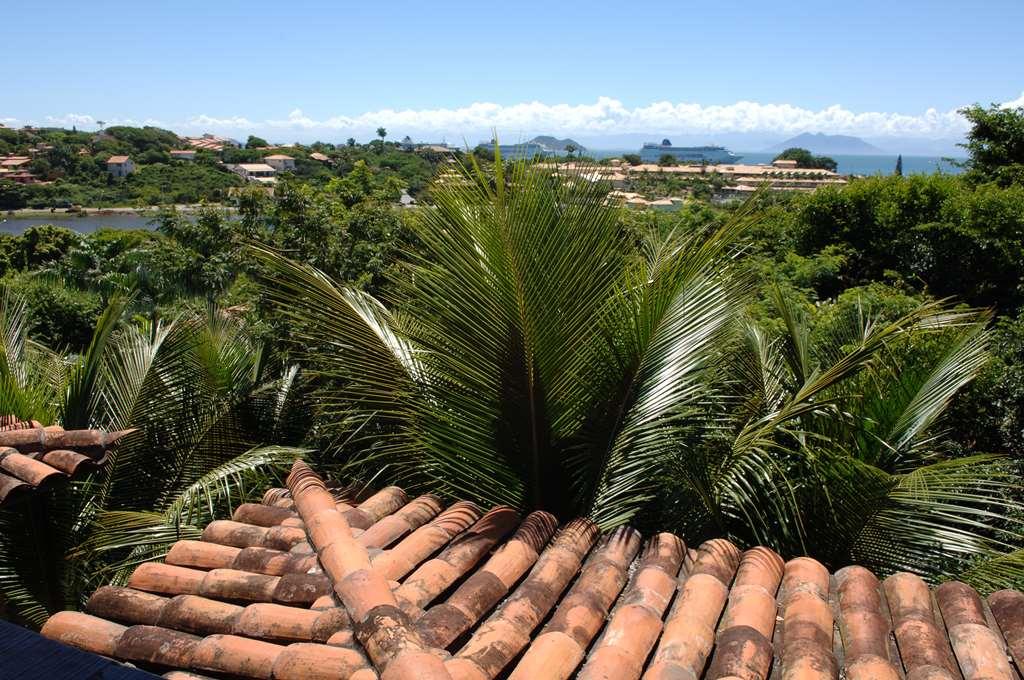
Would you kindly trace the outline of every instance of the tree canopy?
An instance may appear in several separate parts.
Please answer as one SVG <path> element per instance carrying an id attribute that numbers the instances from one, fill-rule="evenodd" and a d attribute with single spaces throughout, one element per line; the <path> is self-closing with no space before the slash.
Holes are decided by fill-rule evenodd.
<path id="1" fill-rule="evenodd" d="M 986 109 L 977 104 L 961 110 L 971 126 L 967 134 L 967 142 L 961 145 L 968 151 L 969 159 L 966 163 L 969 177 L 978 182 L 995 182 L 1003 186 L 1024 184 L 1024 107 L 1010 108 L 994 104 Z"/>
<path id="2" fill-rule="evenodd" d="M 806 149 L 795 147 L 790 147 L 779 154 L 772 160 L 792 160 L 797 162 L 797 167 L 801 168 L 816 169 L 823 169 L 835 172 L 837 165 L 835 160 L 826 156 L 816 156 Z"/>

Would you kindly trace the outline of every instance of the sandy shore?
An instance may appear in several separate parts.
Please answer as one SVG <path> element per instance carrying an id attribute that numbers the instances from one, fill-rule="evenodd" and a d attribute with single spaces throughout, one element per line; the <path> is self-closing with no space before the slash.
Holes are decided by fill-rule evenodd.
<path id="1" fill-rule="evenodd" d="M 148 216 L 157 214 L 161 208 L 170 207 L 170 206 L 138 207 L 83 208 L 76 210 L 62 209 L 45 209 L 25 208 L 0 212 L 0 216 L 5 216 L 13 218 L 42 219 L 56 215 L 60 215 L 64 217 L 86 216 L 121 215 Z M 224 210 L 235 211 L 235 208 L 219 204 L 175 204 L 173 207 L 180 212 L 195 212 L 205 207 L 211 207 Z"/>

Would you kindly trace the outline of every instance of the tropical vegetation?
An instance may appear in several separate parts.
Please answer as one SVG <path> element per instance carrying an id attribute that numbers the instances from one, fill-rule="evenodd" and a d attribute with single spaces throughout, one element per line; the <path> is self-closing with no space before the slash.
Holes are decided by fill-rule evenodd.
<path id="1" fill-rule="evenodd" d="M 305 421 L 299 369 L 275 367 L 248 329 L 224 311 L 211 308 L 206 315 L 188 315 L 169 320 L 124 322 L 123 317 L 130 300 L 114 297 L 101 315 L 88 348 L 81 354 L 60 354 L 27 338 L 26 304 L 5 290 L 0 308 L 0 411 L 72 428 L 97 427 L 111 432 L 128 430 L 109 462 L 94 474 L 72 482 L 56 493 L 39 493 L 20 505 L 0 511 L 0 598 L 7 616 L 38 627 L 52 612 L 81 606 L 84 597 L 99 585 L 126 577 L 126 570 L 143 560 L 163 554 L 174 540 L 198 536 L 205 524 L 270 484 L 303 450 L 282 445 L 302 441 Z"/>
<path id="2" fill-rule="evenodd" d="M 770 545 L 786 555 L 811 554 L 834 568 L 857 561 L 880 573 L 906 569 L 936 580 L 959 577 L 984 590 L 1024 585 L 1024 495 L 1020 480 L 1024 435 L 1024 183 L 1012 168 L 1021 163 L 1024 110 L 969 110 L 972 123 L 964 175 L 869 177 L 807 194 L 759 194 L 741 205 L 704 201 L 697 189 L 677 213 L 619 209 L 579 170 L 468 155 L 459 160 L 425 159 L 387 140 L 387 130 L 369 145 L 311 146 L 330 158 L 282 179 L 272 196 L 248 187 L 232 192 L 231 207 L 207 206 L 193 213 L 162 209 L 153 231 L 102 230 L 89 235 L 47 226 L 0 238 L 0 413 L 73 427 L 130 430 L 105 468 L 0 512 L 0 613 L 33 626 L 57 609 L 76 606 L 98 584 L 121 581 L 129 569 L 279 480 L 284 463 L 303 455 L 327 475 L 471 499 L 590 516 L 605 528 L 623 524 L 679 532 L 692 544 L 713 536 Z M 124 143 L 160 145 L 160 132 L 126 133 Z M 397 207 L 402 190 L 417 194 L 418 207 Z M 266 153 L 255 138 L 237 156 Z"/>

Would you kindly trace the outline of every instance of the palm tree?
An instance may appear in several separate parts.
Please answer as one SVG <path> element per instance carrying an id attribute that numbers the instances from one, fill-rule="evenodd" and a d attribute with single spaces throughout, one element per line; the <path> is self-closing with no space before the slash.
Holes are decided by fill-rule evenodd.
<path id="1" fill-rule="evenodd" d="M 393 312 L 368 295 L 336 286 L 321 273 L 260 248 L 255 251 L 275 274 L 267 293 L 294 323 L 313 372 L 334 387 L 321 394 L 322 416 L 341 425 L 335 435 L 367 448 L 359 462 L 386 461 L 393 476 L 407 485 L 560 512 L 585 511 L 607 525 L 624 522 L 649 498 L 649 467 L 675 447 L 663 432 L 678 426 L 688 409 L 701 401 L 703 378 L 740 305 L 743 287 L 734 280 L 729 251 L 744 222 L 741 218 L 714 232 L 680 236 L 630 254 L 617 209 L 606 206 L 603 190 L 577 173 L 551 178 L 518 162 L 507 176 L 498 157 L 492 178 L 476 168 L 436 184 L 436 208 L 425 212 L 415 235 L 423 244 L 422 256 L 409 263 L 407 275 L 394 283 L 399 301 Z"/>
<path id="2" fill-rule="evenodd" d="M 823 330 L 812 326 L 807 313 L 776 289 L 772 294 L 785 331 L 775 336 L 749 321 L 741 326 L 725 375 L 733 407 L 720 419 L 718 431 L 700 433 L 707 441 L 699 456 L 678 456 L 670 462 L 666 482 L 672 489 L 671 515 L 690 535 L 725 534 L 746 543 L 768 543 L 787 554 L 810 554 L 836 567 L 858 562 L 880 573 L 910 571 L 932 577 L 959 577 L 988 590 L 1022 578 L 1019 475 L 1007 457 L 988 454 L 959 455 L 945 439 L 941 421 L 956 393 L 974 378 L 987 360 L 986 315 L 973 312 L 947 312 L 939 303 L 927 303 L 886 324 L 858 308 Z"/>
<path id="3" fill-rule="evenodd" d="M 124 439 L 103 469 L 69 485 L 61 494 L 38 494 L 28 502 L 0 512 L 0 598 L 9 617 L 38 627 L 55 610 L 79 607 L 85 594 L 125 573 L 125 569 L 143 559 L 162 555 L 173 540 L 193 536 L 212 518 L 264 488 L 303 450 L 263 444 L 300 441 L 304 422 L 296 416 L 298 374 L 294 368 L 277 377 L 270 372 L 264 352 L 245 327 L 222 313 L 213 312 L 206 318 L 184 317 L 174 321 L 118 326 L 126 301 L 115 299 L 98 323 L 91 346 L 82 356 L 63 357 L 26 339 L 25 304 L 5 292 L 0 310 L 0 411 L 72 427 L 139 428 Z"/>
<path id="4" fill-rule="evenodd" d="M 497 153 L 492 171 L 475 165 L 442 177 L 431 190 L 436 206 L 423 212 L 413 226 L 421 249 L 391 283 L 391 305 L 333 282 L 322 273 L 260 246 L 253 251 L 266 267 L 266 295 L 292 324 L 296 349 L 319 383 L 320 428 L 327 441 L 345 441 L 344 460 L 409 486 L 495 503 L 588 515 L 606 528 L 635 520 L 640 509 L 659 512 L 661 527 L 683 530 L 688 539 L 724 534 L 794 552 L 814 552 L 831 562 L 867 554 L 873 564 L 908 567 L 934 574 L 968 559 L 997 557 L 1020 543 L 1017 526 L 1002 525 L 995 515 L 1021 509 L 1010 497 L 1002 459 L 942 459 L 934 427 L 956 390 L 972 377 L 984 358 L 984 336 L 976 316 L 953 314 L 932 303 L 888 324 L 865 323 L 844 345 L 826 344 L 817 355 L 793 313 L 787 340 L 774 338 L 742 317 L 752 286 L 737 270 L 738 248 L 750 214 L 741 209 L 725 226 L 632 240 L 602 189 L 578 172 L 540 173 L 519 162 L 506 171 Z M 848 404 L 882 365 L 895 340 L 915 332 L 950 338 L 962 329 L 938 368 L 920 374 L 921 384 L 879 382 L 873 402 L 895 410 L 882 426 Z M 938 564 L 940 554 L 958 558 Z"/>

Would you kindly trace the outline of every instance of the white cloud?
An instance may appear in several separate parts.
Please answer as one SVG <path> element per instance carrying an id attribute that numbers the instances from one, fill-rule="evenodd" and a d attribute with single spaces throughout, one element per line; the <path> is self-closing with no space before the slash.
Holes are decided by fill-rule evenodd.
<path id="1" fill-rule="evenodd" d="M 1024 92 L 1022 92 L 1021 96 L 1014 100 L 1009 101 L 1002 104 L 1003 108 L 1019 108 L 1024 107 Z"/>
<path id="2" fill-rule="evenodd" d="M 287 141 L 289 132 L 305 138 L 320 134 L 330 137 L 372 135 L 378 126 L 386 127 L 394 136 L 408 134 L 421 139 L 443 135 L 472 142 L 496 128 L 506 139 L 537 133 L 595 135 L 643 133 L 660 134 L 772 133 L 789 135 L 807 131 L 874 137 L 957 139 L 967 130 L 967 123 L 956 109 L 941 111 L 933 108 L 914 114 L 887 112 L 855 112 L 838 104 L 815 110 L 792 105 L 741 101 L 726 105 L 703 105 L 695 103 L 660 101 L 632 108 L 611 97 L 599 97 L 595 102 L 582 104 L 551 104 L 535 101 L 504 105 L 482 101 L 455 108 L 415 109 L 384 109 L 353 115 L 338 115 L 316 119 L 295 108 L 285 117 L 256 121 L 241 115 L 223 117 L 201 114 L 177 123 L 146 119 L 141 124 L 157 125 L 188 133 L 208 131 L 243 136 L 251 132 L 273 135 Z M 10 121 L 37 124 L 87 127 L 96 124 L 96 116 L 70 113 L 62 116 L 47 116 L 41 121 Z M 106 124 L 140 124 L 133 119 L 105 120 Z M 1024 106 L 1024 93 L 1018 98 L 1003 106 Z"/>
<path id="3" fill-rule="evenodd" d="M 966 122 L 955 109 L 944 111 L 930 109 L 918 114 L 879 112 L 854 112 L 839 105 L 813 110 L 786 104 L 765 104 L 748 101 L 708 106 L 692 103 L 655 102 L 641 107 L 628 107 L 615 98 L 600 97 L 593 104 L 549 104 L 537 101 L 507 105 L 479 102 L 456 108 L 416 109 L 381 109 L 352 116 L 340 115 L 316 119 L 295 108 L 285 117 L 256 122 L 243 118 L 219 119 L 201 115 L 189 121 L 193 126 L 214 128 L 224 131 L 247 129 L 264 130 L 283 135 L 288 131 L 308 134 L 312 132 L 369 134 L 382 125 L 394 134 L 466 136 L 471 141 L 495 128 L 507 138 L 522 134 L 538 133 L 592 135 L 643 133 L 738 133 L 753 132 L 791 134 L 807 131 L 875 137 L 897 136 L 931 138 L 959 138 L 967 128 Z"/>
<path id="4" fill-rule="evenodd" d="M 259 127 L 260 123 L 255 123 L 244 117 L 240 116 L 224 118 L 217 118 L 203 114 L 189 119 L 181 126 L 190 129 L 238 129 Z"/>

